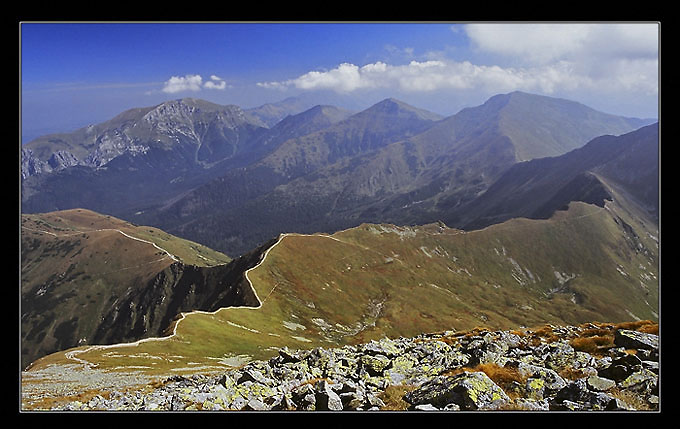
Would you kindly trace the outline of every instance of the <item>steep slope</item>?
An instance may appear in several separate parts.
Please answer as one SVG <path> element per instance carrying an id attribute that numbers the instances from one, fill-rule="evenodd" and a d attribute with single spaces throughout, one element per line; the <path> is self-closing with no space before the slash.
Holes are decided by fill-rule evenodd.
<path id="1" fill-rule="evenodd" d="M 155 228 L 135 225 L 82 209 L 22 216 L 21 231 L 21 359 L 23 367 L 41 356 L 81 344 L 101 344 L 135 340 L 161 334 L 181 311 L 200 309 L 209 310 L 230 305 L 242 305 L 255 302 L 250 289 L 241 284 L 243 271 L 256 262 L 259 250 L 232 262 L 227 256 L 198 244 L 174 237 Z"/>
<path id="2" fill-rule="evenodd" d="M 128 365 L 143 374 L 157 375 L 195 371 L 196 365 L 208 372 L 233 367 L 249 359 L 268 359 L 282 347 L 298 348 L 327 347 L 365 342 L 383 337 L 394 338 L 441 330 L 462 330 L 480 326 L 496 329 L 545 324 L 576 324 L 588 321 L 625 321 L 633 319 L 658 319 L 658 230 L 650 220 L 636 217 L 616 200 L 624 197 L 619 195 L 603 207 L 577 202 L 546 220 L 516 219 L 481 230 L 466 232 L 435 224 L 418 227 L 399 227 L 383 224 L 366 224 L 330 235 L 284 234 L 266 253 L 262 262 L 246 274 L 261 304 L 255 308 L 230 308 L 211 313 L 188 313 L 176 324 L 173 336 L 131 345 L 80 348 L 48 356 L 34 363 L 35 370 L 54 364 L 65 365 L 82 362 L 97 366 L 98 371 Z"/>
<path id="3" fill-rule="evenodd" d="M 658 124 L 653 124 L 620 136 L 602 136 L 594 139 L 584 146 L 558 157 L 549 157 L 516 164 L 501 176 L 483 195 L 456 211 L 442 218 L 447 224 L 460 225 L 467 229 L 482 227 L 516 217 L 543 218 L 550 217 L 554 211 L 564 208 L 571 201 L 582 201 L 603 206 L 605 199 L 612 199 L 603 180 L 628 191 L 632 200 L 646 207 L 653 218 L 658 218 L 659 198 L 659 143 Z"/>
<path id="4" fill-rule="evenodd" d="M 457 114 L 423 127 L 423 131 L 397 140 L 384 140 L 381 145 L 370 145 L 367 133 L 342 131 L 352 118 L 353 130 L 365 130 L 361 125 L 369 118 L 372 126 L 382 130 L 381 120 L 369 115 L 372 111 L 382 112 L 403 108 L 402 116 L 414 111 L 393 100 L 389 100 L 321 132 L 288 141 L 251 170 L 253 178 L 243 182 L 243 175 L 227 181 L 217 181 L 204 190 L 207 197 L 195 193 L 166 213 L 179 212 L 187 220 L 189 213 L 202 213 L 202 217 L 186 223 L 176 219 L 174 224 L 163 224 L 165 229 L 207 244 L 231 254 L 238 254 L 270 237 L 283 232 L 329 232 L 354 226 L 364 222 L 406 224 L 420 224 L 445 219 L 447 224 L 461 226 L 455 222 L 454 213 L 464 213 L 462 208 L 487 190 L 504 172 L 523 158 L 536 158 L 548 153 L 559 155 L 583 145 L 597 135 L 629 132 L 641 121 L 604 114 L 575 102 L 516 92 L 493 97 L 481 106 L 465 109 Z M 187 205 L 195 205 L 201 210 L 185 211 Z M 352 138 L 356 133 L 365 138 L 359 142 Z M 211 234 L 215 230 L 224 231 L 222 237 Z M 268 187 L 259 185 L 263 180 L 269 183 Z M 215 200 L 224 201 L 221 205 L 214 205 Z"/>

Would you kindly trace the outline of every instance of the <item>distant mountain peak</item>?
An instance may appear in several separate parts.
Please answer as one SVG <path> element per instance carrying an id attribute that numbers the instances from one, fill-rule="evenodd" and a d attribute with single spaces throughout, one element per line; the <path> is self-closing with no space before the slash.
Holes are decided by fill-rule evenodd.
<path id="1" fill-rule="evenodd" d="M 417 108 L 400 100 L 390 97 L 379 102 L 360 113 L 371 114 L 384 114 L 395 115 L 404 114 L 413 115 L 421 119 L 436 121 L 441 119 L 444 117 L 429 111 Z"/>
<path id="2" fill-rule="evenodd" d="M 160 108 L 163 106 L 179 106 L 207 111 L 228 110 L 232 110 L 236 109 L 240 110 L 242 109 L 238 106 L 230 104 L 226 105 L 222 105 L 203 99 L 188 97 L 165 101 L 156 106 L 156 108 Z"/>
<path id="3" fill-rule="evenodd" d="M 370 109 L 375 108 L 386 108 L 397 107 L 411 110 L 411 109 L 415 110 L 416 108 L 404 102 L 392 97 L 389 97 L 373 105 Z"/>

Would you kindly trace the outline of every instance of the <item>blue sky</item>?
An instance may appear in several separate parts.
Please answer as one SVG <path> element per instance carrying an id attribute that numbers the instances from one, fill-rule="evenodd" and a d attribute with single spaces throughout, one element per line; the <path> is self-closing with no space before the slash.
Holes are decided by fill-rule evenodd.
<path id="1" fill-rule="evenodd" d="M 641 117 L 658 117 L 658 26 L 653 23 L 614 24 L 546 23 L 159 23 L 32 23 L 21 23 L 21 97 L 23 140 L 52 132 L 69 131 L 91 123 L 102 122 L 128 108 L 151 106 L 166 100 L 187 97 L 201 98 L 221 104 L 236 104 L 246 108 L 301 95 L 317 102 L 362 109 L 387 97 L 395 97 L 413 105 L 445 115 L 455 114 L 462 108 L 481 104 L 492 95 L 517 90 L 571 99 L 609 113 Z"/>

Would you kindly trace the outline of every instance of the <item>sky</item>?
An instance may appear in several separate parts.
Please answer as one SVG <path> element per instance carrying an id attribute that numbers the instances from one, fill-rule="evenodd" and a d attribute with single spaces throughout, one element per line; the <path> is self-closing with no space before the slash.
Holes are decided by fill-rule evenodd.
<path id="1" fill-rule="evenodd" d="M 167 100 L 190 97 L 249 108 L 298 95 L 317 104 L 332 104 L 358 111 L 389 97 L 448 117 L 467 107 L 480 105 L 491 96 L 517 90 L 578 101 L 600 111 L 631 117 L 658 118 L 659 92 L 659 24 L 652 22 L 602 23 L 506 22 L 433 22 L 329 23 L 325 22 L 257 23 L 108 22 L 88 23 L 24 22 L 20 24 L 20 97 L 23 143 L 44 134 L 71 131 L 90 124 L 106 121 L 126 109 L 156 105 Z"/>

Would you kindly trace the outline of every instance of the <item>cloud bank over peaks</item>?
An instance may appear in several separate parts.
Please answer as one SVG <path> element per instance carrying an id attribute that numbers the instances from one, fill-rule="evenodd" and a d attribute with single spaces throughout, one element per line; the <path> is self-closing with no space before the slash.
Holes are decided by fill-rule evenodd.
<path id="1" fill-rule="evenodd" d="M 535 90 L 551 94 L 558 86 L 563 89 L 593 84 L 585 77 L 576 75 L 569 63 L 559 63 L 529 68 L 505 68 L 498 66 L 475 65 L 468 61 L 458 62 L 432 60 L 423 62 L 413 61 L 404 65 L 391 65 L 381 62 L 371 63 L 360 67 L 350 63 L 344 63 L 329 71 L 312 71 L 293 79 L 284 81 L 257 83 L 260 87 L 280 90 L 291 88 L 306 90 L 330 89 L 340 93 L 345 93 L 363 89 L 392 89 L 407 92 L 430 92 L 451 89 L 455 90 L 480 89 L 491 91 L 507 91 L 516 89 Z"/>
<path id="2" fill-rule="evenodd" d="M 310 71 L 292 79 L 257 83 L 262 88 L 285 90 L 291 88 L 302 90 L 331 90 L 341 93 L 350 93 L 361 90 L 389 90 L 423 94 L 448 90 L 476 90 L 488 92 L 502 92 L 516 90 L 534 91 L 547 94 L 575 92 L 610 95 L 623 91 L 644 96 L 655 96 L 658 92 L 658 24 L 611 24 L 574 23 L 562 24 L 495 24 L 481 23 L 450 27 L 453 33 L 465 34 L 476 59 L 452 60 L 443 53 L 435 59 L 397 64 L 390 64 L 381 61 L 360 65 L 344 62 L 331 69 Z M 387 51 L 396 51 L 397 47 L 389 46 Z"/>
<path id="3" fill-rule="evenodd" d="M 204 89 L 225 90 L 227 87 L 226 81 L 215 75 L 211 75 L 208 81 L 204 83 L 201 75 L 195 74 L 196 75 L 188 74 L 184 76 L 173 76 L 165 82 L 161 92 L 173 94 L 176 93 L 189 91 L 196 92 Z"/>

